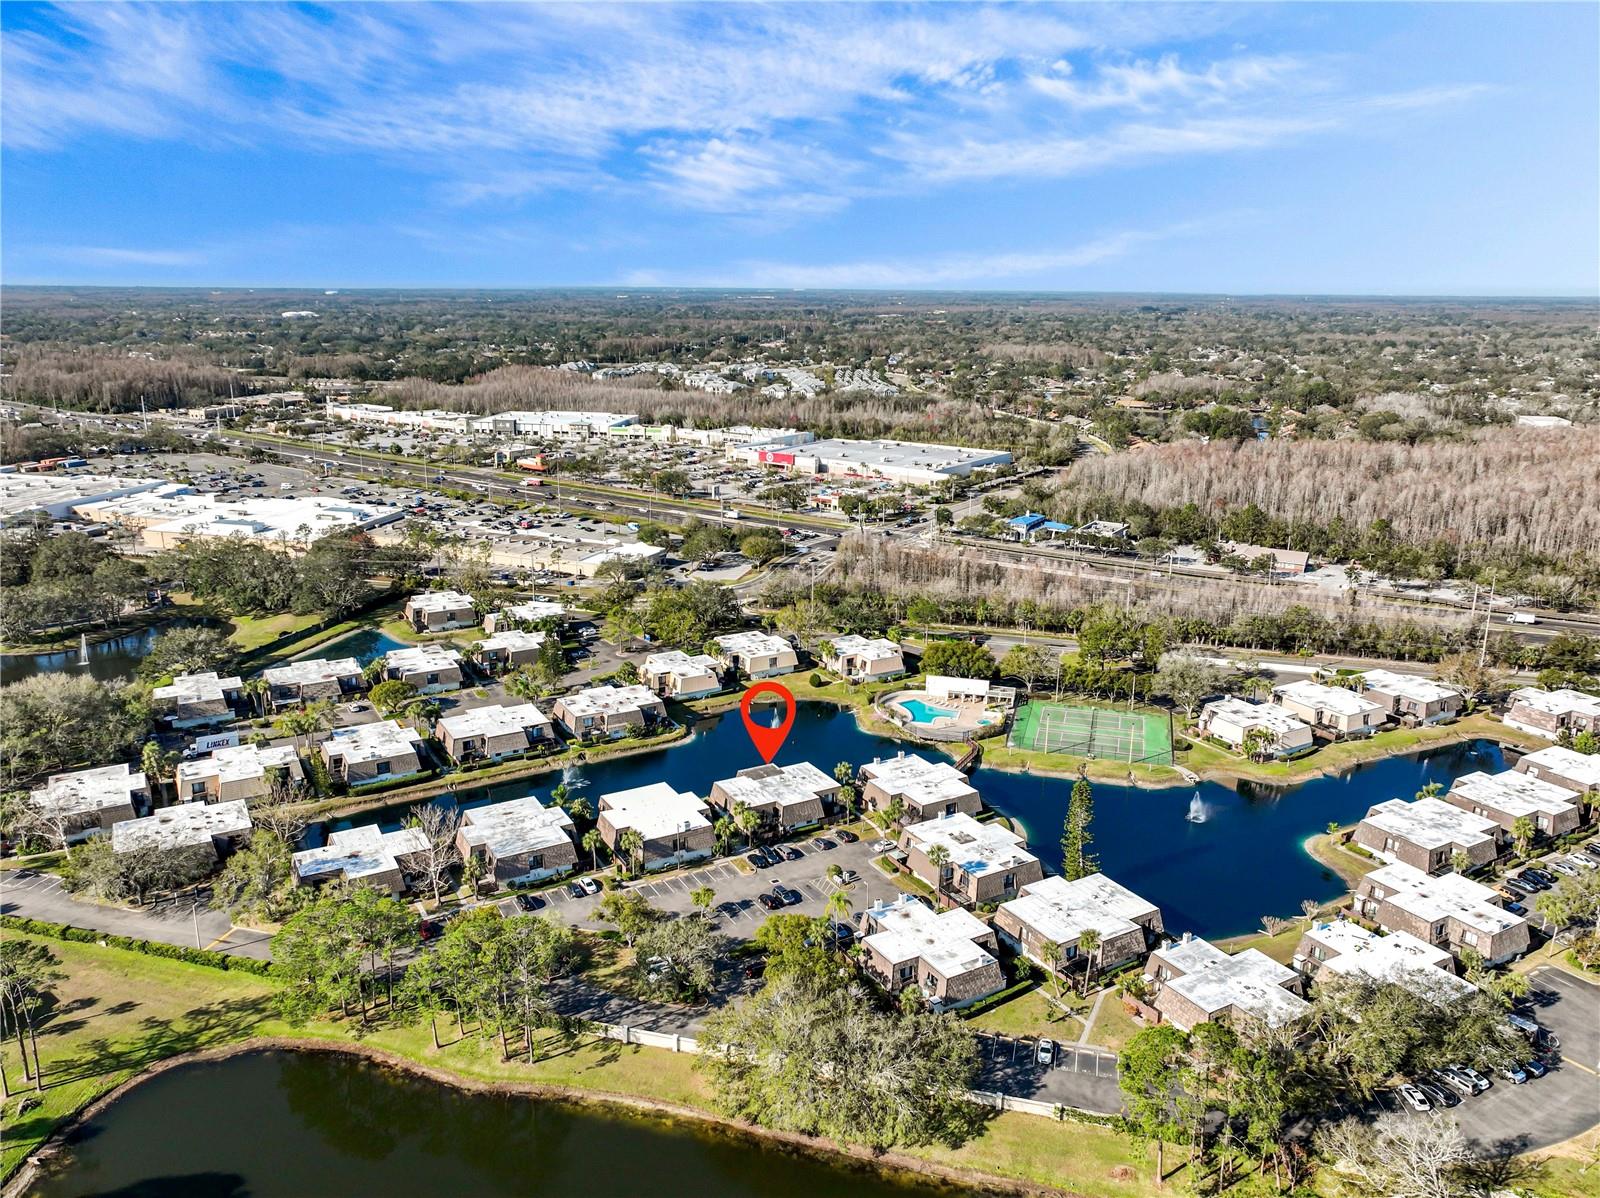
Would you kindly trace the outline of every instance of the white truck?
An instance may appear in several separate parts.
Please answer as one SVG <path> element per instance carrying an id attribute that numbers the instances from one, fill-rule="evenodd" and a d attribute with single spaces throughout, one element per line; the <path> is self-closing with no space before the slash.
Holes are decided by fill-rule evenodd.
<path id="1" fill-rule="evenodd" d="M 1506 620 L 1507 624 L 1532 625 L 1539 623 L 1537 617 L 1531 613 L 1517 612 L 1513 612 L 1507 615 Z"/>

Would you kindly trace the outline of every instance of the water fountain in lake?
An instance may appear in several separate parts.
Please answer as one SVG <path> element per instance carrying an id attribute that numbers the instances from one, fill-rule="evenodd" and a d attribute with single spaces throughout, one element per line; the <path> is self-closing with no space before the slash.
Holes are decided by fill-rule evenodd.
<path id="1" fill-rule="evenodd" d="M 79 666 L 86 666 L 90 664 L 90 656 L 86 633 L 81 633 L 77 664 Z"/>
<path id="2" fill-rule="evenodd" d="M 573 791 L 585 787 L 589 784 L 589 780 L 582 776 L 580 769 L 576 765 L 568 764 L 563 767 L 561 781 L 568 791 Z"/>
<path id="3" fill-rule="evenodd" d="M 1187 821 L 1196 824 L 1206 823 L 1209 816 L 1209 809 L 1200 796 L 1199 791 L 1194 791 L 1186 816 Z"/>

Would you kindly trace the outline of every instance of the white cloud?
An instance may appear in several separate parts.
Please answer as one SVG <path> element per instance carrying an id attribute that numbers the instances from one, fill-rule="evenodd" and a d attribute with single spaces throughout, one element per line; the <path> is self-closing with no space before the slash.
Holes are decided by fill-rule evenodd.
<path id="1" fill-rule="evenodd" d="M 61 246 L 47 249 L 43 255 L 61 260 L 93 265 L 193 266 L 205 263 L 209 257 L 200 250 L 159 249 L 94 246 Z"/>

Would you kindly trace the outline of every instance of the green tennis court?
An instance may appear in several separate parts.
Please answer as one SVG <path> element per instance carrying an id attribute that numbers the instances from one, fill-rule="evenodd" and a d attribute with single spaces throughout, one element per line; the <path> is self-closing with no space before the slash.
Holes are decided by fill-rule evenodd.
<path id="1" fill-rule="evenodd" d="M 1116 761 L 1172 764 L 1171 724 L 1167 716 L 1094 707 L 1081 707 L 1057 703 L 1031 702 L 1023 705 L 1015 715 L 1009 737 L 1009 746 L 1032 751 L 1067 754 Z"/>

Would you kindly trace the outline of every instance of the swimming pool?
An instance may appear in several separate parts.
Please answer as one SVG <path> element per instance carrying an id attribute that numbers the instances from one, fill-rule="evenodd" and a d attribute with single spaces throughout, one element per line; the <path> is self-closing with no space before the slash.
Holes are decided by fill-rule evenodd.
<path id="1" fill-rule="evenodd" d="M 897 705 L 907 712 L 914 723 L 931 724 L 938 719 L 951 718 L 957 715 L 956 709 L 935 706 L 915 697 L 897 700 Z"/>

